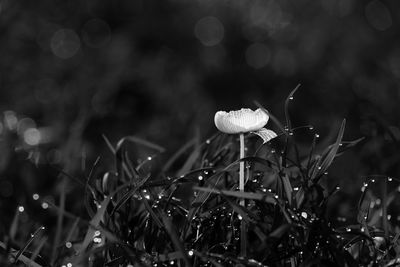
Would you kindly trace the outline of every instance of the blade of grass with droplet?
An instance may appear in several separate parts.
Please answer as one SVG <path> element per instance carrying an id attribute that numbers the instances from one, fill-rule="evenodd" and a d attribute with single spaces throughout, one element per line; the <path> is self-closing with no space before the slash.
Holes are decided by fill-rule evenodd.
<path id="1" fill-rule="evenodd" d="M 292 203 L 292 194 L 293 190 L 290 182 L 289 177 L 285 172 L 284 174 L 280 176 L 282 180 L 282 182 L 287 199 L 290 206 Z"/>
<path id="2" fill-rule="evenodd" d="M 150 205 L 145 197 L 142 192 L 139 191 L 142 199 L 142 203 L 143 203 L 145 207 L 148 212 L 159 228 L 162 228 L 163 226 L 162 222 L 160 220 L 157 215 L 153 210 L 153 209 Z"/>
<path id="3" fill-rule="evenodd" d="M 285 114 L 286 124 L 288 128 L 288 131 L 291 132 L 292 130 L 292 126 L 289 113 L 289 104 L 291 99 L 292 101 L 294 95 L 301 85 L 302 84 L 298 84 L 290 93 L 288 96 L 285 101 L 284 110 Z"/>
<path id="4" fill-rule="evenodd" d="M 109 197 L 105 197 L 103 201 L 101 202 L 100 207 L 97 211 L 95 215 L 91 220 L 90 223 L 92 227 L 89 227 L 86 234 L 84 239 L 80 245 L 79 249 L 77 251 L 77 255 L 81 255 L 87 248 L 92 241 L 95 230 L 92 228 L 94 227 L 98 227 L 100 223 L 104 218 L 104 215 L 107 209 L 108 204 L 110 200 L 110 198 Z"/>
<path id="5" fill-rule="evenodd" d="M 312 175 L 311 168 L 312 157 L 316 146 L 316 142 L 317 138 L 318 137 L 314 136 L 313 139 L 310 149 L 308 157 L 307 165 L 306 170 L 307 174 L 310 176 Z"/>
<path id="6" fill-rule="evenodd" d="M 314 179 L 312 180 L 316 179 L 327 170 L 333 161 L 340 146 L 340 144 L 342 140 L 345 128 L 346 123 L 346 119 L 345 118 L 342 122 L 336 141 L 332 146 L 332 147 L 329 152 L 325 158 L 322 158 L 318 161 L 316 170 L 315 168 L 312 176 L 311 178 Z"/>
<path id="7" fill-rule="evenodd" d="M 70 242 L 72 239 L 72 237 L 81 219 L 78 216 L 74 221 L 69 231 L 65 240 L 65 242 Z"/>
<path id="8" fill-rule="evenodd" d="M 155 150 L 159 152 L 159 153 L 163 153 L 165 150 L 165 148 L 161 147 L 161 146 L 151 142 L 135 136 L 127 136 L 123 138 L 117 143 L 116 150 L 117 151 L 121 148 L 123 144 L 127 141 L 141 145 Z"/>
<path id="9" fill-rule="evenodd" d="M 20 257 L 26 250 L 32 242 L 37 236 L 41 231 L 45 229 L 43 226 L 41 226 L 32 234 L 30 238 L 24 245 L 16 254 L 15 257 L 15 261 L 19 261 L 18 260 Z"/>
<path id="10" fill-rule="evenodd" d="M 274 204 L 277 202 L 272 194 L 261 193 L 245 192 L 236 191 L 224 190 L 219 190 L 207 187 L 200 187 L 194 186 L 193 189 L 199 191 L 215 194 L 219 194 L 227 196 L 229 196 L 237 198 L 242 198 L 246 199 L 262 201 L 267 203 Z"/>
<path id="11" fill-rule="evenodd" d="M 347 150 L 355 146 L 365 139 L 365 137 L 362 137 L 352 141 L 343 141 L 341 142 L 340 151 L 336 154 L 336 158 L 337 157 L 341 155 Z"/>
<path id="12" fill-rule="evenodd" d="M 192 266 L 188 258 L 187 254 L 183 245 L 182 242 L 178 236 L 174 227 L 173 226 L 171 219 L 169 219 L 161 210 L 160 213 L 161 219 L 168 234 L 176 250 L 182 254 L 185 265 L 183 266 L 188 266 L 188 267 Z"/>

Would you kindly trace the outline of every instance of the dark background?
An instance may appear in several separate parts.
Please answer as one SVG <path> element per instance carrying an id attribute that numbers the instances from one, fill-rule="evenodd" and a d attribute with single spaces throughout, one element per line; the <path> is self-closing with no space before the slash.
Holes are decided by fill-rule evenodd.
<path id="1" fill-rule="evenodd" d="M 66 190 L 73 197 L 72 184 L 67 189 L 58 187 L 60 179 L 52 165 L 60 166 L 70 174 L 84 174 L 99 154 L 107 160 L 107 148 L 101 134 L 106 135 L 114 145 L 124 135 L 135 135 L 166 147 L 169 156 L 198 132 L 204 139 L 216 131 L 213 121 L 215 111 L 254 107 L 254 99 L 261 103 L 280 119 L 284 119 L 283 109 L 285 98 L 298 83 L 303 84 L 290 105 L 294 126 L 312 124 L 320 135 L 320 149 L 333 141 L 343 118 L 347 119 L 346 140 L 367 137 L 362 143 L 337 160 L 330 172 L 328 184 L 341 183 L 344 199 L 353 200 L 358 197 L 364 176 L 379 174 L 397 177 L 399 173 L 399 82 L 400 74 L 399 1 L 312 0 L 198 1 L 115 0 L 111 1 L 49 0 L 45 1 L 1 0 L 0 5 L 0 110 L 2 114 L 0 132 L 0 210 L 2 219 L 9 221 L 17 205 L 34 205 L 31 195 L 37 192 L 44 197 L 55 197 L 60 190 Z M 301 144 L 309 146 L 310 138 L 300 132 L 296 136 Z M 353 206 L 350 201 L 348 207 L 338 213 L 350 214 Z M 102 166 L 109 164 L 103 159 Z"/>

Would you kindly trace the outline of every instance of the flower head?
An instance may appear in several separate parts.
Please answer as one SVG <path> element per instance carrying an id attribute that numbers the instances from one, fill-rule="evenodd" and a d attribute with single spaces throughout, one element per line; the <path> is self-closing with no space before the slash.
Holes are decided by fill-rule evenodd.
<path id="1" fill-rule="evenodd" d="M 250 109 L 246 108 L 242 108 L 241 110 L 237 110 L 228 112 L 222 111 L 218 111 L 215 115 L 214 119 L 216 127 L 222 132 L 229 134 L 233 134 L 250 132 L 259 130 L 267 124 L 269 117 L 265 112 L 260 109 L 254 111 Z"/>

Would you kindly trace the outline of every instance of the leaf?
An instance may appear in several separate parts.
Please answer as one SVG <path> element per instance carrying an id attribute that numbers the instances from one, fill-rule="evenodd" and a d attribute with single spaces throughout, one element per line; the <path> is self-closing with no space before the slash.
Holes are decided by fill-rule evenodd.
<path id="1" fill-rule="evenodd" d="M 19 256 L 19 261 L 23 262 L 26 266 L 33 267 L 41 267 L 43 266 L 30 259 L 24 255 L 23 254 Z M 7 248 L 7 246 L 3 243 L 0 240 L 0 247 L 4 249 L 5 251 Z M 17 252 L 13 249 L 11 249 L 11 255 L 15 256 Z"/>
<path id="2" fill-rule="evenodd" d="M 261 128 L 261 129 L 255 132 L 251 132 L 257 135 L 263 139 L 263 143 L 265 144 L 266 143 L 272 139 L 278 136 L 277 135 L 277 134 L 271 130 L 265 128 Z"/>
<path id="3" fill-rule="evenodd" d="M 287 199 L 290 206 L 292 203 L 292 192 L 293 190 L 290 182 L 289 177 L 285 172 L 281 177 L 284 189 Z"/>
<path id="4" fill-rule="evenodd" d="M 108 204 L 110 200 L 110 198 L 109 197 L 105 197 L 95 215 L 92 219 L 91 219 L 89 228 L 82 243 L 80 245 L 78 250 L 77 251 L 77 255 L 82 254 L 86 249 L 89 245 L 92 242 L 95 231 L 94 227 L 98 227 L 101 221 L 103 221 L 105 212 L 106 212 Z"/>
<path id="5" fill-rule="evenodd" d="M 161 153 L 165 151 L 165 148 L 162 147 L 156 144 L 140 138 L 135 136 L 129 136 L 122 138 L 117 144 L 115 151 L 118 152 L 126 141 L 139 144 L 144 146 L 155 150 Z"/>
<path id="6" fill-rule="evenodd" d="M 270 237 L 278 239 L 282 238 L 282 236 L 288 232 L 292 226 L 291 224 L 286 224 L 279 226 L 279 227 L 269 234 L 269 238 Z"/>
<path id="7" fill-rule="evenodd" d="M 276 203 L 276 201 L 272 194 L 259 193 L 247 192 L 234 191 L 226 190 L 219 190 L 211 188 L 199 187 L 194 186 L 196 187 L 192 188 L 195 190 L 216 194 L 220 194 L 222 195 L 235 197 L 241 199 L 249 199 L 254 200 L 263 201 L 267 203 L 274 204 Z"/>
<path id="8" fill-rule="evenodd" d="M 286 99 L 285 102 L 285 109 L 284 107 L 285 112 L 286 124 L 288 128 L 289 133 L 290 132 L 292 131 L 292 127 L 290 118 L 289 113 L 289 104 L 290 100 L 292 100 L 295 93 L 299 88 L 301 85 L 302 84 L 298 84 L 290 93 Z"/>
<path id="9" fill-rule="evenodd" d="M 41 231 L 45 229 L 45 227 L 41 226 L 32 234 L 30 238 L 24 245 L 16 254 L 15 256 L 15 260 L 16 262 L 19 258 L 25 251 L 28 247 Z"/>
<path id="10" fill-rule="evenodd" d="M 185 264 L 184 266 L 188 266 L 188 267 L 192 266 L 188 258 L 187 254 L 181 241 L 176 232 L 175 228 L 173 227 L 172 220 L 165 215 L 166 214 L 161 213 L 161 218 L 165 228 L 168 234 L 169 235 L 174 246 L 177 251 L 180 252 L 183 257 L 183 260 Z"/>
<path id="11" fill-rule="evenodd" d="M 346 122 L 345 118 L 342 122 L 336 141 L 332 146 L 329 151 L 325 157 L 321 157 L 317 162 L 312 174 L 311 179 L 316 179 L 320 178 L 321 174 L 325 173 L 333 161 L 337 153 L 339 148 L 342 141 L 343 136 Z"/>

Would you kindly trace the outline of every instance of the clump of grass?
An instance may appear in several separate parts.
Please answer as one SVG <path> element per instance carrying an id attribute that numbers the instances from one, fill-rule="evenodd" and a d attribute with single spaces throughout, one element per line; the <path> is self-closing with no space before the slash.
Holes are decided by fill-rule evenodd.
<path id="1" fill-rule="evenodd" d="M 389 223 L 387 210 L 394 201 L 394 193 L 387 193 L 388 183 L 393 182 L 393 178 L 383 177 L 381 190 L 380 205 L 373 205 L 379 197 L 370 189 L 377 178 L 365 181 L 359 204 L 357 223 L 338 228 L 328 220 L 326 213 L 330 198 L 340 187 L 327 188 L 322 181 L 335 158 L 362 140 L 344 141 L 345 119 L 341 124 L 335 141 L 319 154 L 315 153 L 318 136 L 311 126 L 293 127 L 289 115 L 289 103 L 293 98 L 294 90 L 286 100 L 285 108 L 286 120 L 284 127 L 276 118 L 260 105 L 270 116 L 280 132 L 279 137 L 267 143 L 261 143 L 257 136 L 245 135 L 246 157 L 239 158 L 238 136 L 216 134 L 202 143 L 197 136 L 185 145 L 160 167 L 153 164 L 164 150 L 160 146 L 135 137 L 125 137 L 114 146 L 105 136 L 106 143 L 115 159 L 115 167 L 96 180 L 93 176 L 102 160 L 97 160 L 83 185 L 85 189 L 82 203 L 88 214 L 87 218 L 75 215 L 65 210 L 65 206 L 48 203 L 49 208 L 65 218 L 66 224 L 57 226 L 57 244 L 49 244 L 53 238 L 48 238 L 41 227 L 25 242 L 16 239 L 15 231 L 18 226 L 18 211 L 8 233 L 1 243 L 1 261 L 5 264 L 25 264 L 29 266 L 289 266 L 393 266 L 399 265 L 398 229 Z M 131 144 L 145 147 L 150 151 L 148 157 L 137 164 L 132 160 L 129 148 Z M 308 131 L 311 139 L 309 149 L 301 152 L 296 143 L 295 137 L 298 131 Z M 238 190 L 238 170 L 241 162 L 245 163 L 245 192 Z M 241 225 L 245 225 L 246 235 L 241 230 Z"/>

